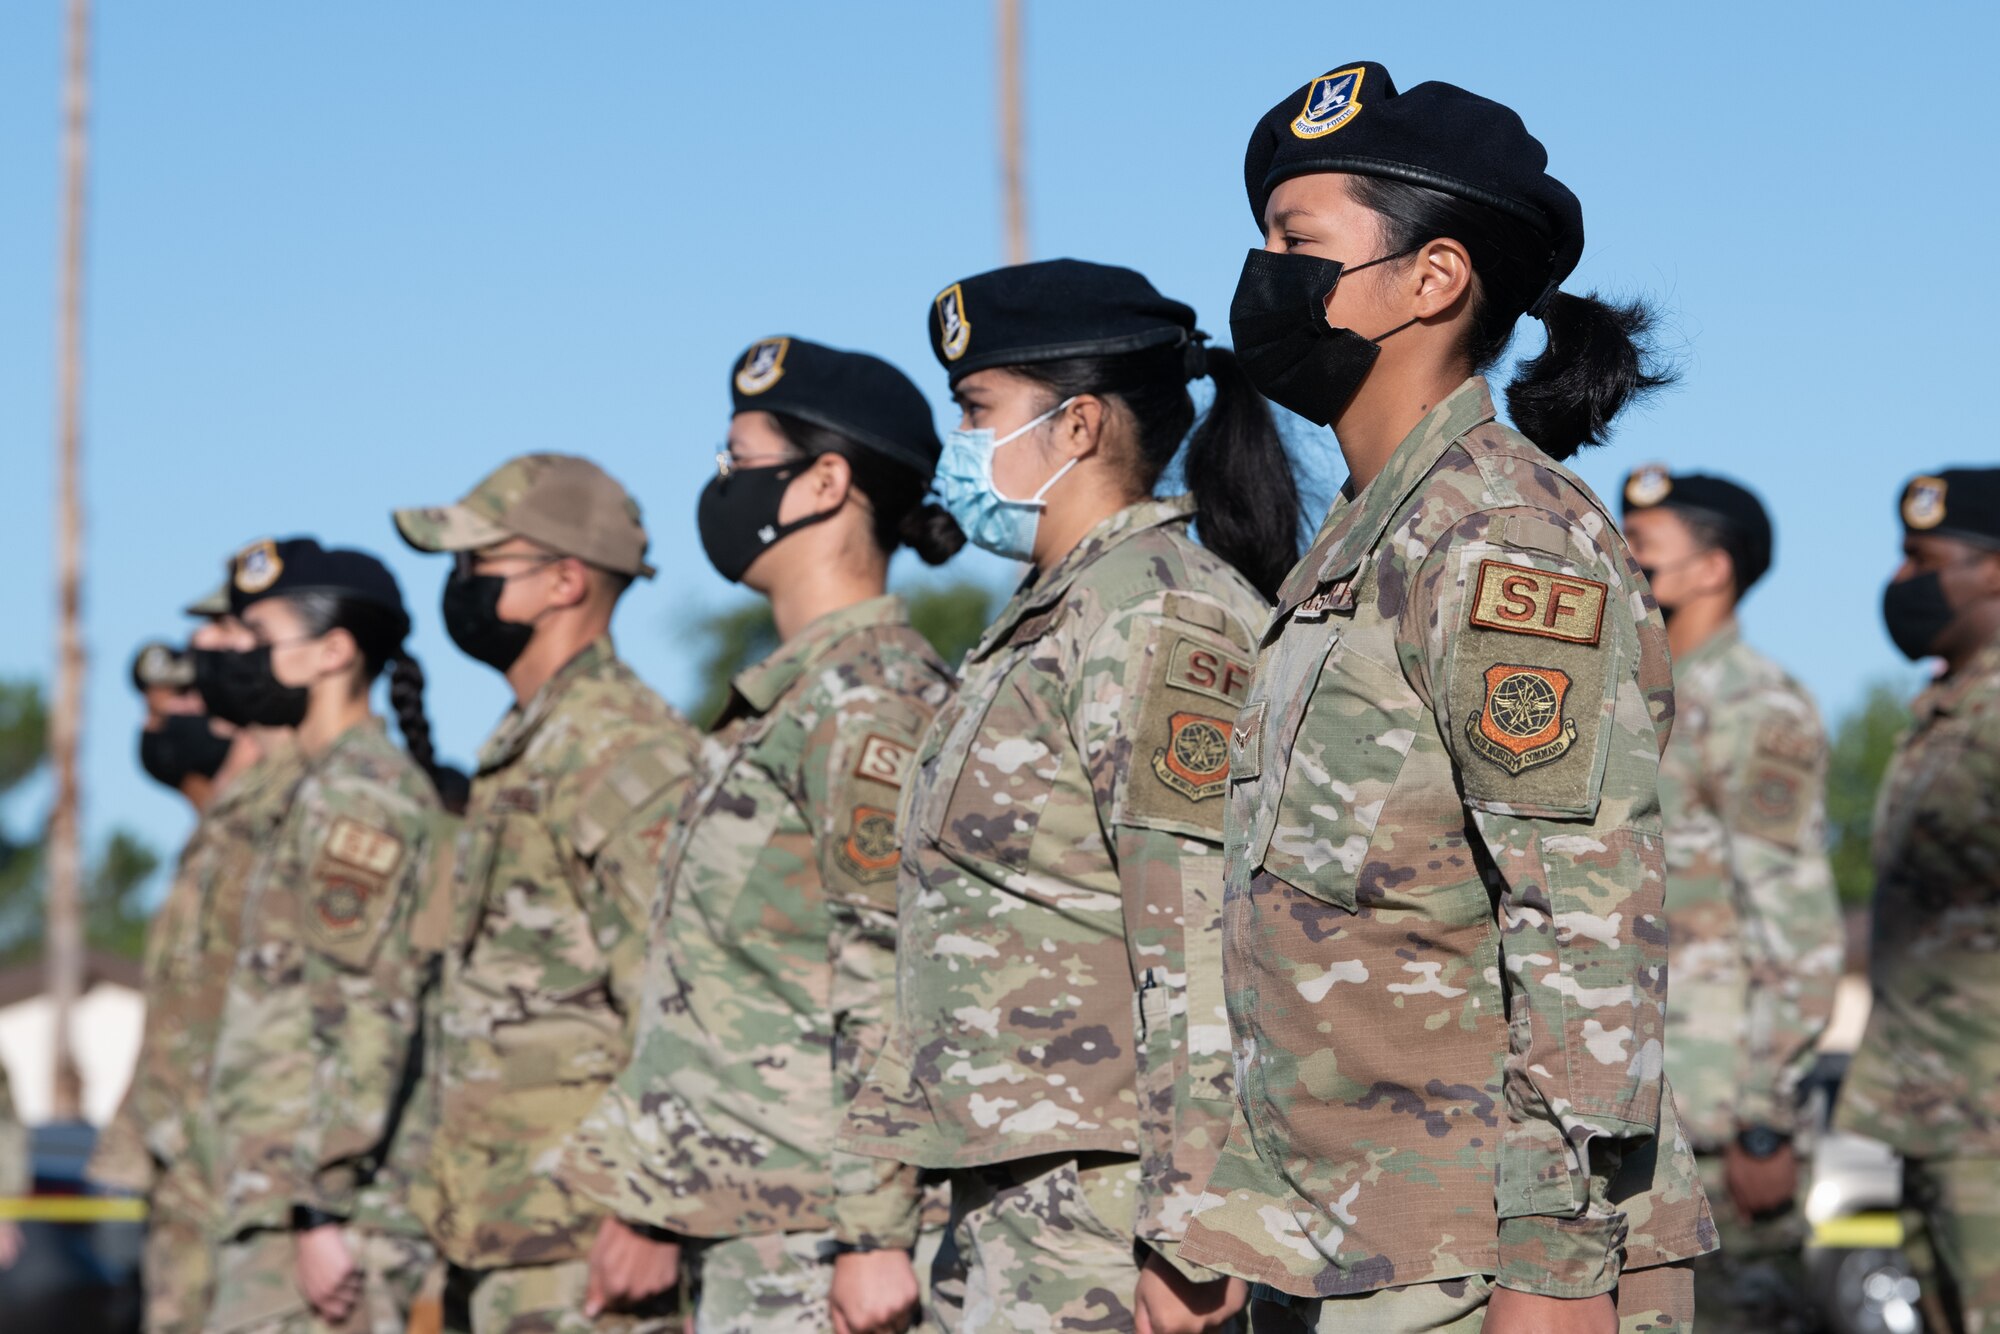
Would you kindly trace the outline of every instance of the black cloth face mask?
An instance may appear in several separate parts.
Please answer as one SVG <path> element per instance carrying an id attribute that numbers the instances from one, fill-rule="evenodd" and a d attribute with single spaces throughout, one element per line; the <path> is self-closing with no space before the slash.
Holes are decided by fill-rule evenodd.
<path id="1" fill-rule="evenodd" d="M 787 524 L 777 521 L 785 494 L 792 481 L 808 466 L 809 461 L 792 462 L 755 468 L 733 468 L 728 475 L 712 478 L 701 492 L 697 514 L 698 533 L 706 554 L 717 572 L 730 582 L 740 582 L 760 554 L 790 534 L 833 517 L 840 507 L 804 517 Z"/>
<path id="2" fill-rule="evenodd" d="M 169 715 L 158 730 L 141 731 L 139 749 L 140 764 L 148 776 L 167 788 L 178 790 L 189 775 L 212 779 L 226 759 L 232 745 L 232 739 L 215 733 L 207 716 Z"/>
<path id="3" fill-rule="evenodd" d="M 1252 249 L 1247 256 L 1231 306 L 1230 321 L 1234 349 L 1253 385 L 1269 400 L 1319 425 L 1330 425 L 1351 400 L 1379 356 L 1381 341 L 1418 321 L 1414 318 L 1372 339 L 1327 323 L 1326 303 L 1343 276 L 1414 253 L 1410 249 L 1350 267 L 1317 256 Z"/>
<path id="4" fill-rule="evenodd" d="M 197 688 L 209 715 L 238 726 L 296 727 L 304 719 L 309 692 L 305 686 L 285 686 L 276 679 L 271 664 L 272 646 L 264 645 L 244 652 L 194 649 Z"/>
<path id="5" fill-rule="evenodd" d="M 1883 617 L 1888 633 L 1898 649 L 1912 661 L 1931 655 L 1937 640 L 1956 617 L 1943 592 L 1940 573 L 1933 570 L 1887 585 L 1883 595 Z"/>
<path id="6" fill-rule="evenodd" d="M 532 624 L 502 620 L 497 607 L 507 585 L 507 576 L 474 574 L 470 562 L 462 559 L 445 583 L 442 600 L 442 618 L 449 638 L 466 655 L 503 673 L 510 669 L 529 645 L 535 632 Z"/>

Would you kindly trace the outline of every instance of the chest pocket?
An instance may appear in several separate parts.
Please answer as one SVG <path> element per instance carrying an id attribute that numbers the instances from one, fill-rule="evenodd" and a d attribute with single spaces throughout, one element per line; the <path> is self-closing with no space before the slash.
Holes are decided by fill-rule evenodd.
<path id="1" fill-rule="evenodd" d="M 1247 711 L 1238 726 L 1254 725 L 1244 744 L 1261 738 L 1262 755 L 1245 800 L 1245 855 L 1250 864 L 1320 900 L 1352 913 L 1357 908 L 1357 888 L 1381 815 L 1426 718 L 1426 708 L 1397 668 L 1375 661 L 1337 624 L 1320 645 L 1311 647 L 1306 625 L 1294 623 L 1267 657 L 1266 701 L 1256 720 Z M 1299 639 L 1296 652 L 1285 640 Z"/>
<path id="2" fill-rule="evenodd" d="M 779 715 L 750 738 L 727 768 L 691 832 L 680 878 L 684 880 L 698 863 L 709 884 L 688 887 L 693 893 L 712 895 L 720 888 L 731 896 L 727 904 L 708 903 L 701 910 L 709 914 L 727 913 L 728 931 L 733 938 L 770 933 L 777 922 L 794 923 L 801 929 L 800 882 L 817 881 L 811 835 L 792 797 L 806 738 L 793 720 Z"/>
<path id="3" fill-rule="evenodd" d="M 994 880 L 1027 872 L 1044 813 L 1070 747 L 1066 729 L 1026 688 L 1028 650 L 1026 646 L 1007 651 L 986 676 L 983 688 L 975 677 L 953 702 L 970 706 L 950 725 L 939 753 L 940 774 L 930 800 L 943 806 L 925 813 L 923 828 L 937 831 L 938 845 L 953 859 Z M 959 766 L 955 775 L 945 772 L 953 762 Z"/>

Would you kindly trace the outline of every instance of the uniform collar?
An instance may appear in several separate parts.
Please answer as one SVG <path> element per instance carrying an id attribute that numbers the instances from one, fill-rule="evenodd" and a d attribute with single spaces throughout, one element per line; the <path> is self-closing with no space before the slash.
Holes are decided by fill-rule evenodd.
<path id="1" fill-rule="evenodd" d="M 811 622 L 792 639 L 759 662 L 737 674 L 732 680 L 732 697 L 723 712 L 722 721 L 746 713 L 765 714 L 805 675 L 826 657 L 840 641 L 857 632 L 882 627 L 909 625 L 908 609 L 900 597 L 885 594 L 823 615 Z"/>
<path id="2" fill-rule="evenodd" d="M 1485 378 L 1475 375 L 1466 380 L 1427 414 L 1399 444 L 1381 473 L 1356 497 L 1341 495 L 1305 556 L 1279 591 L 1277 613 L 1280 617 L 1297 607 L 1320 587 L 1352 574 L 1377 544 L 1406 501 L 1452 445 L 1475 428 L 1496 418 Z"/>
<path id="3" fill-rule="evenodd" d="M 1919 725 L 1937 716 L 1955 713 L 1971 695 L 2000 693 L 2000 638 L 1996 638 L 1980 650 L 1961 673 L 1936 681 L 1919 694 L 1912 706 L 1912 712 Z"/>
<path id="4" fill-rule="evenodd" d="M 386 722 L 381 718 L 372 715 L 341 732 L 321 754 L 308 760 L 305 767 L 310 772 L 318 774 L 334 764 L 337 758 L 355 749 L 374 749 L 378 743 L 387 744 Z"/>
<path id="5" fill-rule="evenodd" d="M 484 772 L 505 764 L 524 749 L 529 740 L 555 711 L 563 698 L 579 681 L 597 675 L 618 660 L 608 634 L 599 636 L 569 660 L 541 687 L 525 706 L 517 704 L 508 713 L 480 753 L 479 769 Z"/>
<path id="6" fill-rule="evenodd" d="M 983 658 L 997 646 L 1007 642 L 1020 624 L 1057 603 L 1091 565 L 1134 536 L 1171 524 L 1187 525 L 1194 517 L 1193 501 L 1187 495 L 1144 500 L 1123 508 L 1091 528 L 1068 554 L 1046 573 L 1026 579 L 971 653 L 971 660 Z"/>

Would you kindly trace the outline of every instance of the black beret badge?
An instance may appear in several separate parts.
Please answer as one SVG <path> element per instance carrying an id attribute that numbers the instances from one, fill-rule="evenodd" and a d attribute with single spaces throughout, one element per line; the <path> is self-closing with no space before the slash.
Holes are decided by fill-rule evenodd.
<path id="1" fill-rule="evenodd" d="M 233 582 L 237 591 L 250 596 L 260 594 L 275 584 L 283 572 L 284 564 L 278 553 L 275 541 L 267 539 L 247 547 L 239 554 L 234 563 Z"/>
<path id="2" fill-rule="evenodd" d="M 1300 139 L 1316 139 L 1340 129 L 1363 110 L 1359 97 L 1365 72 L 1364 67 L 1356 66 L 1328 73 L 1313 82 L 1308 89 L 1305 103 L 1300 115 L 1291 122 L 1291 132 Z"/>
<path id="3" fill-rule="evenodd" d="M 1907 527 L 1915 531 L 1925 531 L 1936 527 L 1944 521 L 1947 483 L 1943 478 L 1932 476 L 1921 476 L 1912 480 L 1906 489 L 1901 508 L 1901 515 Z"/>
<path id="4" fill-rule="evenodd" d="M 790 340 L 785 337 L 774 337 L 759 341 L 749 349 L 734 379 L 736 390 L 747 397 L 765 393 L 780 380 L 784 373 L 784 362 Z"/>
<path id="5" fill-rule="evenodd" d="M 1673 490 L 1672 477 L 1664 464 L 1649 463 L 1635 470 L 1627 480 L 1624 493 L 1626 502 L 1634 508 L 1647 508 L 1660 504 Z"/>
<path id="6" fill-rule="evenodd" d="M 969 346 L 970 328 L 961 284 L 955 283 L 939 293 L 935 300 L 935 307 L 939 325 L 939 343 L 944 357 L 949 361 L 955 361 L 962 357 Z"/>

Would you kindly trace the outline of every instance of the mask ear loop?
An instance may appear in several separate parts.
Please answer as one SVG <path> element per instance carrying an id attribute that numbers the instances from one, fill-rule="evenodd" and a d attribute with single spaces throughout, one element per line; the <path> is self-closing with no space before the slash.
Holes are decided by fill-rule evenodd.
<path id="1" fill-rule="evenodd" d="M 1079 460 L 1073 457 L 1052 475 L 1033 496 L 1025 500 L 1016 500 L 999 492 L 991 477 L 991 466 L 989 453 L 988 478 L 994 492 L 1004 503 L 1028 505 L 1045 508 L 1045 495 Z M 1058 415 L 1076 400 L 1073 395 L 994 443 L 992 452 L 997 453 L 998 448 L 1011 442 Z"/>

